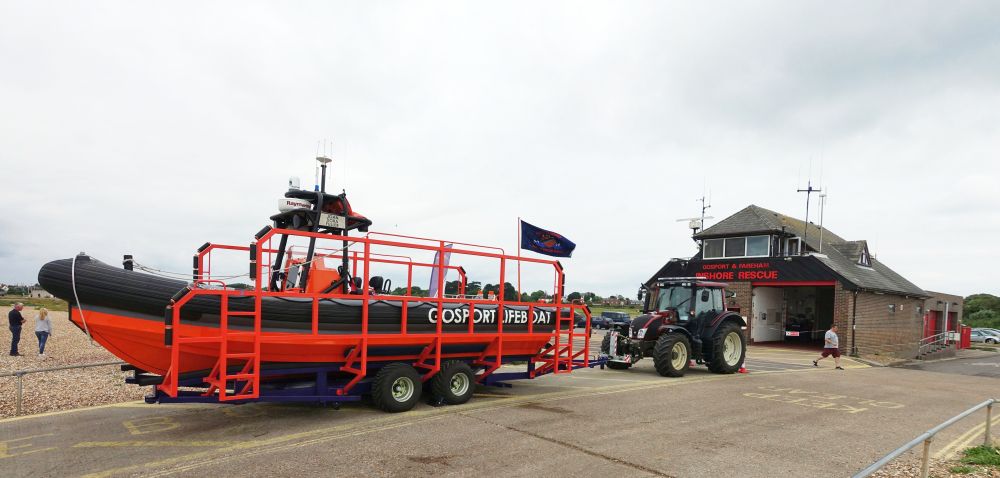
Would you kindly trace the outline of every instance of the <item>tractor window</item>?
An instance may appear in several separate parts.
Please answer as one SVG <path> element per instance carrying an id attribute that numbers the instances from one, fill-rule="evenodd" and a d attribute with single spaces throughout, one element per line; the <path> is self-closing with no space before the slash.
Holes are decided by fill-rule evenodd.
<path id="1" fill-rule="evenodd" d="M 685 311 L 685 307 L 690 308 L 690 301 L 692 297 L 692 290 L 687 287 L 676 286 L 662 289 L 658 291 L 656 310 L 661 311 L 670 308 L 674 308 L 681 312 Z"/>
<path id="2" fill-rule="evenodd" d="M 702 314 L 709 315 L 713 317 L 724 310 L 722 293 L 722 289 L 711 289 L 705 288 L 699 290 L 697 294 L 698 300 L 695 305 L 695 315 L 700 318 Z"/>

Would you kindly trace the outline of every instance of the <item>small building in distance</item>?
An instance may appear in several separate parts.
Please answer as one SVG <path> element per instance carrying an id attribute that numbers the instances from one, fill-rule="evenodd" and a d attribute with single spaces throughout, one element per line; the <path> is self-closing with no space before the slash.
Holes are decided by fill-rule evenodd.
<path id="1" fill-rule="evenodd" d="M 32 298 L 54 298 L 54 296 L 41 287 L 35 286 L 30 288 L 28 296 Z"/>

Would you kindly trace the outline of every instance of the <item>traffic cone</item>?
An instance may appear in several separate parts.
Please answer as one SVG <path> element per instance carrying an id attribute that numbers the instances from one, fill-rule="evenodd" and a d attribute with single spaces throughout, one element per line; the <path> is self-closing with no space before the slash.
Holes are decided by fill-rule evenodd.
<path id="1" fill-rule="evenodd" d="M 745 366 L 743 365 L 742 364 L 738 371 L 738 373 L 742 374 L 746 374 L 749 373 Z"/>

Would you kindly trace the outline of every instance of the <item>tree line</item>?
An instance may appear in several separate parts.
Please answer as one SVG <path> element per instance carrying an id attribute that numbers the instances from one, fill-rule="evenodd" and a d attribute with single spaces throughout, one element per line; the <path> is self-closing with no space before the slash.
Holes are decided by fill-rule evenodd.
<path id="1" fill-rule="evenodd" d="M 989 294 L 984 293 L 971 295 L 965 298 L 964 306 L 963 321 L 964 325 L 975 327 L 996 328 L 1000 329 L 1000 297 Z"/>

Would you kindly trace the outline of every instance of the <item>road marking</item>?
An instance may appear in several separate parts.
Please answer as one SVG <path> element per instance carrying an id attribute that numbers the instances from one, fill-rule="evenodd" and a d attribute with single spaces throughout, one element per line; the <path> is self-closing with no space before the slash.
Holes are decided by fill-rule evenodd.
<path id="1" fill-rule="evenodd" d="M 166 431 L 178 428 L 181 425 L 168 416 L 153 416 L 134 420 L 130 420 L 122 422 L 123 426 L 128 430 L 131 435 L 141 435 L 150 433 Z"/>
<path id="2" fill-rule="evenodd" d="M 141 400 L 133 401 L 100 405 L 77 408 L 66 410 L 54 411 L 6 418 L 0 419 L 0 424 L 30 419 L 34 419 L 60 415 L 74 413 L 110 408 L 149 408 L 150 405 Z M 186 404 L 172 404 L 170 408 L 208 408 L 217 407 L 219 404 L 205 403 L 188 403 Z"/>
<path id="3" fill-rule="evenodd" d="M 219 441 L 201 440 L 187 441 L 183 440 L 175 441 L 154 441 L 113 441 L 91 442 L 82 442 L 74 444 L 73 448 L 117 447 L 212 447 L 231 446 L 246 442 L 244 441 Z"/>
<path id="4" fill-rule="evenodd" d="M 977 439 L 981 439 L 980 434 L 985 433 L 985 421 L 973 427 L 952 441 L 938 452 L 934 454 L 934 458 L 946 459 L 950 459 L 954 457 L 961 451 L 970 446 L 972 442 Z M 991 422 L 991 426 L 1000 426 L 1000 415 Z"/>
<path id="5" fill-rule="evenodd" d="M 31 447 L 32 443 L 27 443 L 11 446 L 12 443 L 25 441 L 36 438 L 52 436 L 55 434 L 53 433 L 47 433 L 20 438 L 0 441 L 0 459 L 15 457 L 54 449 L 54 447 L 40 448 L 28 451 L 24 451 L 16 453 L 11 453 L 12 450 L 18 450 Z"/>

